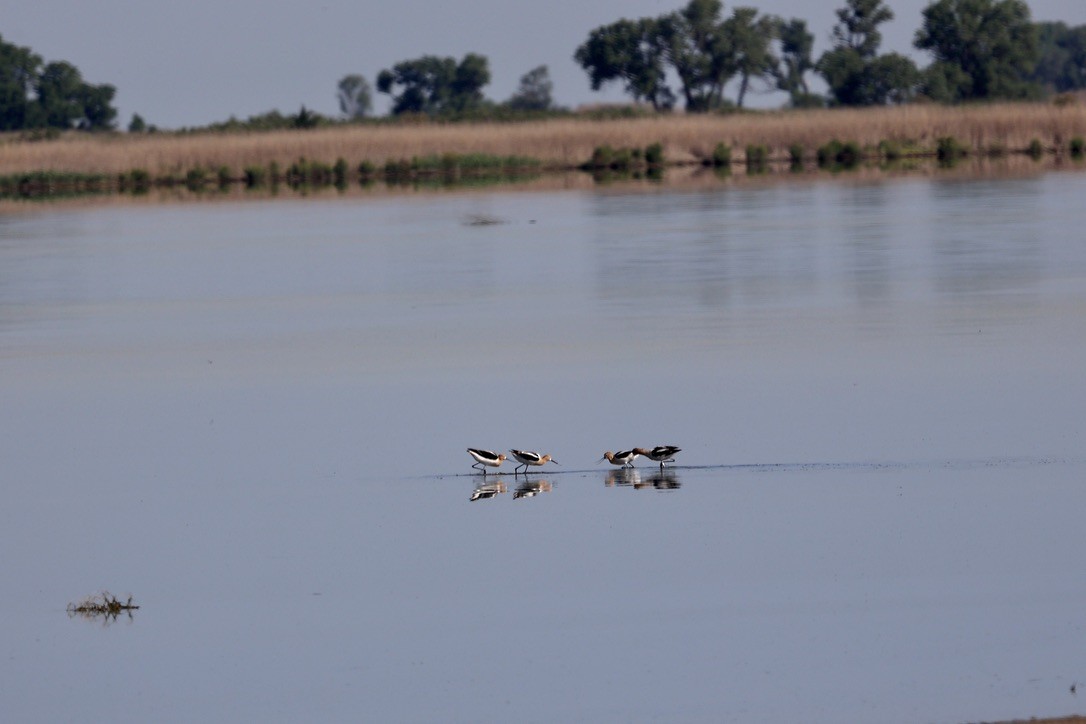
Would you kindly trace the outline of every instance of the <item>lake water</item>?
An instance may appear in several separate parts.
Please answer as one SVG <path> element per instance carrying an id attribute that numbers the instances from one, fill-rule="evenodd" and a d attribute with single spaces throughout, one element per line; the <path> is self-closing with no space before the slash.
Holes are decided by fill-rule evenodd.
<path id="1" fill-rule="evenodd" d="M 959 721 L 1059 715 L 1086 709 L 1086 586 L 1084 413 L 1086 396 L 1086 173 L 1047 172 L 1016 178 L 811 179 L 678 190 L 664 186 L 153 205 L 47 206 L 0 216 L 0 444 L 4 498 L 0 513 L 0 712 L 7 721 Z M 558 462 L 524 476 L 474 474 L 466 446 L 550 452 Z M 105 588 L 141 606 L 111 622 L 70 617 L 65 607 Z M 598 461 L 604 451 L 663 444 L 684 448 L 666 472 L 642 458 L 627 474 Z"/>

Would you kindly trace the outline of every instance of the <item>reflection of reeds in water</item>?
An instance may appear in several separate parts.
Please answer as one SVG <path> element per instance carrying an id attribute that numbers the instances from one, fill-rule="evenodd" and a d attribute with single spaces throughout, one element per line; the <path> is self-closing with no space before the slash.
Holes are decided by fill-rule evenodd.
<path id="1" fill-rule="evenodd" d="M 896 177 L 917 176 L 964 180 L 980 178 L 1028 178 L 1055 168 L 1085 169 L 1084 161 L 1066 157 L 1046 156 L 1037 161 L 1025 154 L 973 156 L 950 163 L 939 162 L 936 158 L 904 158 L 891 162 L 868 161 L 844 170 L 836 168 L 819 169 L 814 162 L 795 164 L 773 162 L 758 174 L 730 174 L 730 167 L 715 168 L 698 165 L 669 168 L 660 179 L 612 176 L 606 183 L 615 191 L 712 190 L 727 187 L 756 187 L 787 183 L 810 183 L 832 178 L 848 182 L 867 182 Z M 364 184 L 352 183 L 343 188 L 332 186 L 291 188 L 286 186 L 249 189 L 239 184 L 207 191 L 191 191 L 182 184 L 168 187 L 153 187 L 143 193 L 115 193 L 107 186 L 84 195 L 48 196 L 50 203 L 70 205 L 118 205 L 141 206 L 167 203 L 252 201 L 301 196 L 313 198 L 373 198 L 437 193 L 457 186 L 432 187 L 420 184 L 408 186 L 376 182 Z M 599 182 L 591 175 L 580 171 L 547 174 L 502 185 L 502 191 L 542 192 L 599 189 Z M 31 209 L 19 196 L 5 198 L 0 188 L 0 214 Z M 485 226 L 501 220 L 469 217 L 463 223 L 467 226 Z"/>
<path id="2" fill-rule="evenodd" d="M 107 591 L 91 596 L 78 603 L 68 604 L 67 611 L 70 617 L 78 616 L 85 619 L 100 619 L 107 624 L 113 622 L 124 612 L 131 620 L 133 611 L 138 610 L 139 606 L 132 603 L 132 595 L 128 596 L 126 601 L 122 601 Z"/>
<path id="3" fill-rule="evenodd" d="M 609 471 L 604 482 L 607 487 L 629 487 L 636 489 L 674 490 L 681 487 L 681 482 L 673 469 L 664 468 L 656 470 L 644 477 L 637 468 L 625 468 Z"/>
<path id="4" fill-rule="evenodd" d="M 513 498 L 516 499 L 532 497 L 538 494 L 551 491 L 553 487 L 551 483 L 545 480 L 535 480 L 531 481 L 527 481 L 518 486 L 514 492 Z"/>

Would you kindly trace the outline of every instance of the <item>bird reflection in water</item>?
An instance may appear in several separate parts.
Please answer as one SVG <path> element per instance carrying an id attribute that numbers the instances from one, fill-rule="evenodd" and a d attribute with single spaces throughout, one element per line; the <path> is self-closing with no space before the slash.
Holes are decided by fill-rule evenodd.
<path id="1" fill-rule="evenodd" d="M 552 490 L 552 484 L 544 480 L 535 480 L 533 481 L 526 481 L 517 487 L 513 495 L 513 499 L 532 497 L 543 492 L 548 492 Z"/>
<path id="2" fill-rule="evenodd" d="M 625 486 L 640 489 L 674 490 L 682 486 L 676 473 L 671 469 L 664 468 L 643 477 L 641 472 L 633 467 L 609 471 L 604 481 L 607 487 Z"/>
<path id="3" fill-rule="evenodd" d="M 507 487 L 501 479 L 494 481 L 484 482 L 477 484 L 469 500 L 474 501 L 493 498 L 500 494 L 507 492 Z"/>

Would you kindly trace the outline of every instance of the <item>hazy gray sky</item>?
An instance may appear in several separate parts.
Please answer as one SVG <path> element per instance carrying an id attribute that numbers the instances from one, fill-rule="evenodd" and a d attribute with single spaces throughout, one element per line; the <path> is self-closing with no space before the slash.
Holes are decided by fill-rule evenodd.
<path id="1" fill-rule="evenodd" d="M 549 65 L 556 101 L 566 106 L 625 99 L 618 85 L 598 94 L 591 91 L 585 73 L 572 60 L 573 52 L 593 28 L 626 17 L 655 16 L 681 7 L 686 0 L 552 0 L 532 3 L 513 0 L 393 0 L 379 3 L 356 0 L 317 0 L 311 3 L 250 0 L 189 0 L 185 2 L 134 2 L 130 0 L 38 0 L 4 3 L 0 35 L 7 42 L 29 47 L 48 61 L 65 59 L 78 67 L 88 82 L 114 84 L 121 128 L 138 112 L 148 122 L 167 128 L 245 117 L 274 109 L 292 114 L 302 105 L 326 115 L 339 114 L 334 92 L 340 77 L 359 72 L 373 83 L 377 72 L 397 62 L 427 54 L 456 56 L 472 51 L 488 56 L 493 80 L 484 90 L 488 97 L 502 101 L 513 93 L 522 74 L 541 64 Z M 842 0 L 754 0 L 724 5 L 726 15 L 737 5 L 751 5 L 765 13 L 804 18 L 816 39 L 815 56 L 828 47 L 829 34 Z M 897 17 L 885 26 L 883 49 L 907 53 L 924 63 L 928 59 L 910 46 L 928 0 L 888 0 Z M 1063 20 L 1073 25 L 1086 23 L 1086 0 L 1029 0 L 1035 20 Z M 770 94 L 752 98 L 752 105 L 780 105 L 784 95 Z M 387 111 L 387 96 L 375 94 L 377 112 Z"/>

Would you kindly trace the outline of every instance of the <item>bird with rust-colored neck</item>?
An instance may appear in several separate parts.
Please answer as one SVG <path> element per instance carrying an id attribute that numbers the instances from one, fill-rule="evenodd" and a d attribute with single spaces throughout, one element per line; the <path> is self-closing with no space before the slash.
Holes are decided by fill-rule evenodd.
<path id="1" fill-rule="evenodd" d="M 664 446 L 657 446 L 649 450 L 642 448 L 635 448 L 634 452 L 651 460 L 660 463 L 661 469 L 665 462 L 674 462 L 674 455 L 682 450 L 680 448 L 669 444 Z"/>
<path id="2" fill-rule="evenodd" d="M 633 461 L 640 453 L 636 450 L 627 450 L 614 453 L 610 451 L 605 452 L 602 458 L 598 462 L 605 460 L 616 466 L 620 465 L 624 467 L 633 467 Z"/>
<path id="3" fill-rule="evenodd" d="M 522 466 L 526 475 L 527 474 L 529 465 L 534 466 L 541 466 L 548 462 L 559 464 L 548 455 L 540 455 L 536 452 L 511 449 L 510 452 L 516 460 L 520 463 L 514 470 L 514 474 L 517 475 Z"/>
<path id="4" fill-rule="evenodd" d="M 485 475 L 487 474 L 486 468 L 479 466 L 498 467 L 508 458 L 503 454 L 497 454 L 489 450 L 472 448 L 468 448 L 467 451 L 477 462 L 472 465 L 472 467 L 479 470 Z"/>

